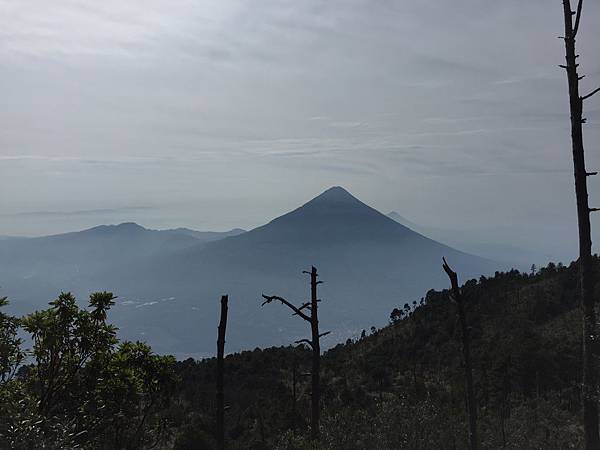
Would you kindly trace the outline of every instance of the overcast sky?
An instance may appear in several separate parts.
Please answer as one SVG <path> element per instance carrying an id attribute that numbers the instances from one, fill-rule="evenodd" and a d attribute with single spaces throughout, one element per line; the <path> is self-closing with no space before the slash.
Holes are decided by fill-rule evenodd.
<path id="1" fill-rule="evenodd" d="M 153 228 L 184 226 L 200 229 L 251 228 L 293 208 L 332 185 L 341 185 L 384 213 L 393 209 L 413 221 L 427 226 L 480 230 L 492 241 L 534 242 L 564 251 L 574 245 L 576 230 L 565 74 L 557 65 L 563 63 L 561 2 L 557 0 L 500 0 L 338 1 L 127 0 L 80 1 L 0 0 L 0 234 L 36 235 L 79 229 L 97 224 L 135 221 Z M 587 1 L 578 44 L 585 92 L 600 85 L 600 4 Z M 586 145 L 589 169 L 600 168 L 600 97 L 587 105 Z M 590 179 L 591 206 L 600 206 L 600 180 Z"/>

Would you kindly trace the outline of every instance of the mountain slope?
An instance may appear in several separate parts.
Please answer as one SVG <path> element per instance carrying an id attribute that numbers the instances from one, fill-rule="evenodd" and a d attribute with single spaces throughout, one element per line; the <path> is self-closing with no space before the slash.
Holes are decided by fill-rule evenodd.
<path id="1" fill-rule="evenodd" d="M 306 336 L 306 324 L 296 318 L 290 319 L 288 311 L 276 304 L 260 309 L 261 293 L 277 293 L 297 302 L 305 300 L 308 294 L 307 278 L 301 272 L 315 264 L 325 284 L 320 287 L 322 328 L 334 330 L 331 342 L 342 340 L 363 328 L 384 322 L 395 305 L 420 298 L 431 288 L 442 287 L 448 283 L 441 268 L 441 256 L 447 257 L 464 279 L 490 273 L 499 268 L 493 262 L 460 252 L 416 233 L 366 205 L 341 188 L 337 187 L 329 190 L 297 209 L 247 233 L 181 251 L 154 259 L 139 267 L 136 273 L 110 277 L 120 294 L 157 302 L 148 307 L 121 308 L 122 327 L 135 336 L 160 336 L 158 348 L 180 354 L 212 353 L 214 328 L 219 296 L 224 293 L 230 294 L 231 302 L 228 346 L 230 350 L 289 342 Z M 173 297 L 173 302 L 159 300 Z M 166 348 L 159 346 L 167 342 Z"/>
<path id="2" fill-rule="evenodd" d="M 414 231 L 436 240 L 441 241 L 451 246 L 462 249 L 467 252 L 497 261 L 505 261 L 507 265 L 527 272 L 532 264 L 543 265 L 553 259 L 550 253 L 544 253 L 524 245 L 513 244 L 509 245 L 490 236 L 489 230 L 459 230 L 445 229 L 420 225 L 405 218 L 395 211 L 388 212 L 388 217 Z"/>
<path id="3" fill-rule="evenodd" d="M 471 329 L 473 372 L 481 420 L 478 424 L 481 440 L 487 449 L 556 449 L 581 448 L 580 406 L 581 352 L 581 321 L 577 291 L 577 264 L 567 267 L 548 266 L 533 276 L 512 271 L 461 286 L 468 296 L 466 311 Z M 387 326 L 323 353 L 321 381 L 327 392 L 323 397 L 322 422 L 323 441 L 329 449 L 400 448 L 439 449 L 468 448 L 464 395 L 464 372 L 455 304 L 448 299 L 448 291 L 429 291 L 425 302 Z M 310 370 L 311 354 L 307 348 L 277 347 L 229 355 L 226 361 L 227 392 L 230 417 L 240 417 L 228 438 L 232 448 L 254 448 L 257 442 L 283 442 L 280 448 L 289 448 L 291 429 L 296 425 L 306 437 L 303 445 L 293 440 L 296 449 L 314 448 L 308 441 L 308 432 L 302 425 L 309 421 L 309 396 L 299 395 L 296 411 L 300 415 L 295 422 L 291 422 L 293 366 L 301 373 Z M 193 423 L 179 428 L 178 433 L 191 435 L 201 429 L 210 437 L 212 430 L 215 358 L 202 361 L 187 360 L 176 364 L 181 380 L 173 396 L 178 406 L 175 410 L 180 423 Z M 310 377 L 297 377 L 297 392 L 310 392 Z M 258 432 L 255 424 L 261 420 L 269 425 L 262 434 Z M 261 404 L 259 414 L 247 407 Z M 594 258 L 595 271 L 600 270 L 600 259 Z"/>
<path id="4" fill-rule="evenodd" d="M 384 274 L 389 273 L 396 277 L 403 277 L 399 270 L 404 266 L 414 272 L 417 267 L 437 266 L 442 256 L 450 257 L 461 270 L 472 275 L 477 275 L 490 269 L 494 263 L 458 251 L 427 238 L 399 224 L 355 198 L 341 187 L 334 187 L 293 211 L 277 218 L 265 225 L 238 236 L 184 251 L 192 260 L 201 261 L 207 260 L 218 261 L 233 266 L 240 266 L 278 272 L 291 269 L 296 271 L 308 265 L 319 265 L 321 270 L 336 272 L 342 267 L 345 273 L 354 267 Z M 412 275 L 406 279 L 415 279 Z"/>
<path id="5" fill-rule="evenodd" d="M 148 341 L 157 351 L 183 356 L 212 354 L 219 297 L 226 292 L 230 295 L 230 324 L 228 328 L 228 351 L 284 343 L 306 337 L 306 325 L 279 305 L 260 306 L 261 293 L 276 293 L 300 304 L 308 295 L 308 279 L 302 272 L 315 264 L 324 283 L 320 287 L 321 329 L 334 331 L 324 346 L 346 339 L 364 328 L 385 323 L 393 306 L 421 298 L 430 288 L 446 287 L 447 280 L 441 268 L 441 258 L 445 255 L 464 280 L 493 272 L 499 266 L 490 261 L 460 252 L 423 236 L 401 225 L 360 201 L 342 188 L 334 187 L 296 209 L 244 234 L 233 229 L 229 236 L 216 240 L 214 235 L 206 236 L 204 242 L 188 230 L 153 231 L 134 224 L 98 227 L 81 232 L 43 238 L 0 242 L 0 270 L 4 295 L 8 295 L 17 311 L 22 313 L 43 306 L 62 290 L 73 291 L 83 302 L 91 291 L 110 290 L 120 297 L 113 316 L 123 338 Z"/>
<path id="6" fill-rule="evenodd" d="M 1 274 L 0 285 L 8 295 L 17 297 L 13 303 L 20 312 L 26 312 L 27 308 L 22 302 L 38 307 L 43 305 L 62 290 L 72 290 L 78 292 L 86 292 L 90 289 L 102 289 L 103 279 L 97 285 L 89 282 L 112 267 L 125 267 L 137 264 L 158 254 L 168 254 L 184 248 L 200 245 L 240 233 L 243 230 L 233 230 L 226 232 L 199 232 L 187 229 L 165 230 L 151 230 L 134 223 L 123 223 L 118 225 L 103 225 L 81 231 L 34 238 L 14 238 L 0 241 L 0 264 Z"/>

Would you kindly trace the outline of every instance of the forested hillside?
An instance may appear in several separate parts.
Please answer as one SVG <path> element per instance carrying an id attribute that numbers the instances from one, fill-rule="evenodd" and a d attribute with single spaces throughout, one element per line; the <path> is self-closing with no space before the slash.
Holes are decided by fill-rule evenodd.
<path id="1" fill-rule="evenodd" d="M 576 298 L 577 268 L 551 264 L 532 275 L 514 271 L 467 282 L 463 287 L 472 337 L 474 372 L 482 448 L 559 449 L 580 447 L 580 315 Z M 363 337 L 338 345 L 323 356 L 324 400 L 323 438 L 316 448 L 355 449 L 416 448 L 420 449 L 467 448 L 462 362 L 455 306 L 446 292 L 430 291 L 424 299 L 401 306 L 390 316 L 391 325 L 379 330 L 365 330 Z M 226 360 L 228 435 L 232 448 L 312 448 L 306 436 L 310 387 L 304 374 L 309 368 L 309 351 L 290 348 L 277 348 L 230 355 Z M 215 365 L 213 359 L 197 362 L 188 360 L 177 364 L 177 371 L 184 381 L 180 385 L 177 414 L 183 425 L 175 449 L 194 448 L 194 438 L 210 449 Z M 294 361 L 298 362 L 297 415 L 295 420 L 292 381 Z"/>
<path id="2" fill-rule="evenodd" d="M 418 449 L 465 448 L 467 439 L 462 362 L 455 306 L 446 292 L 429 291 L 425 297 L 390 311 L 390 326 L 363 331 L 362 336 L 333 347 L 322 356 L 323 407 L 321 440 L 315 445 L 308 439 L 310 391 L 310 352 L 305 348 L 283 347 L 234 353 L 225 358 L 226 448 L 284 449 L 305 448 L 356 449 L 414 448 Z M 90 301 L 90 310 L 78 310 L 69 296 L 61 296 L 48 311 L 19 320 L 2 315 L 3 328 L 0 439 L 3 448 L 29 448 L 30 442 L 44 442 L 45 448 L 137 448 L 214 449 L 216 359 L 179 361 L 154 355 L 142 344 L 117 343 L 113 330 L 105 321 L 113 296 L 97 294 Z M 579 381 L 581 377 L 580 313 L 577 298 L 577 268 L 551 265 L 528 274 L 513 271 L 466 282 L 462 289 L 471 330 L 475 387 L 481 448 L 558 449 L 581 447 Z M 19 325 L 34 336 L 33 363 L 13 372 L 22 355 L 16 351 L 18 342 L 13 332 Z M 595 257 L 595 271 L 600 270 L 600 260 Z"/>

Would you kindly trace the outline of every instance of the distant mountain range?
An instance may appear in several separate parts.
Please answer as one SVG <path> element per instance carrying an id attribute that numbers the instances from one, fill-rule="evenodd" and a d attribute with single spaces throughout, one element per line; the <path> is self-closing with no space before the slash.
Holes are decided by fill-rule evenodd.
<path id="1" fill-rule="evenodd" d="M 320 286 L 321 308 L 321 328 L 334 331 L 328 342 L 332 344 L 371 326 L 384 323 L 394 307 L 421 298 L 428 289 L 446 287 L 447 280 L 441 268 L 441 259 L 444 255 L 465 280 L 503 268 L 501 264 L 462 252 L 423 236 L 361 202 L 341 187 L 333 187 L 295 210 L 251 231 L 233 230 L 223 233 L 199 232 L 183 228 L 163 231 L 149 230 L 132 223 L 97 227 L 80 232 L 37 238 L 0 240 L 0 294 L 9 296 L 16 311 L 22 313 L 43 307 L 62 290 L 74 291 L 82 302 L 93 290 L 110 290 L 120 297 L 110 317 L 119 326 L 122 338 L 148 341 L 156 350 L 182 356 L 200 356 L 214 353 L 217 313 L 220 294 L 230 294 L 230 319 L 228 327 L 228 351 L 287 343 L 305 336 L 308 331 L 305 324 L 279 305 L 260 306 L 261 293 L 276 293 L 296 302 L 305 301 L 308 295 L 308 280 L 301 272 L 315 264 L 325 284 Z"/>
<path id="2" fill-rule="evenodd" d="M 473 254 L 499 261 L 524 271 L 528 271 L 532 264 L 544 265 L 553 259 L 551 252 L 546 253 L 536 250 L 533 246 L 525 248 L 519 245 L 510 245 L 490 240 L 489 231 L 475 230 L 455 230 L 418 224 L 404 217 L 395 211 L 390 211 L 388 216 L 397 222 L 413 230 L 430 238 Z"/>

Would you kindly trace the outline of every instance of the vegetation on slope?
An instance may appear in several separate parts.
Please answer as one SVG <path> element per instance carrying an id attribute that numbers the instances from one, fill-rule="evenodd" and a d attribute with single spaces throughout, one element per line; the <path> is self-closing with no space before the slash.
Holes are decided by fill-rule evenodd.
<path id="1" fill-rule="evenodd" d="M 418 449 L 465 448 L 467 438 L 462 363 L 456 310 L 446 291 L 431 291 L 420 301 L 398 306 L 391 314 L 390 325 L 330 349 L 322 357 L 323 418 L 321 440 L 315 444 L 309 439 L 310 385 L 310 350 L 285 346 L 228 355 L 225 361 L 226 436 L 228 449 L 370 449 L 413 448 Z M 214 449 L 216 359 L 176 361 L 155 355 L 142 343 L 117 343 L 114 329 L 106 323 L 106 311 L 111 307 L 111 294 L 93 294 L 89 310 L 80 310 L 67 293 L 51 304 L 51 309 L 19 320 L 3 315 L 0 445 L 9 448 L 31 448 L 31 442 L 44 442 L 43 448 L 135 448 Z M 529 275 L 513 271 L 464 283 L 463 292 L 471 334 L 481 447 L 487 449 L 560 449 L 581 447 L 580 402 L 581 355 L 580 316 L 577 297 L 577 268 L 551 265 Z M 33 361 L 14 373 L 23 357 L 15 332 L 19 325 L 34 336 Z M 600 267 L 600 259 L 594 258 L 596 274 Z"/>

